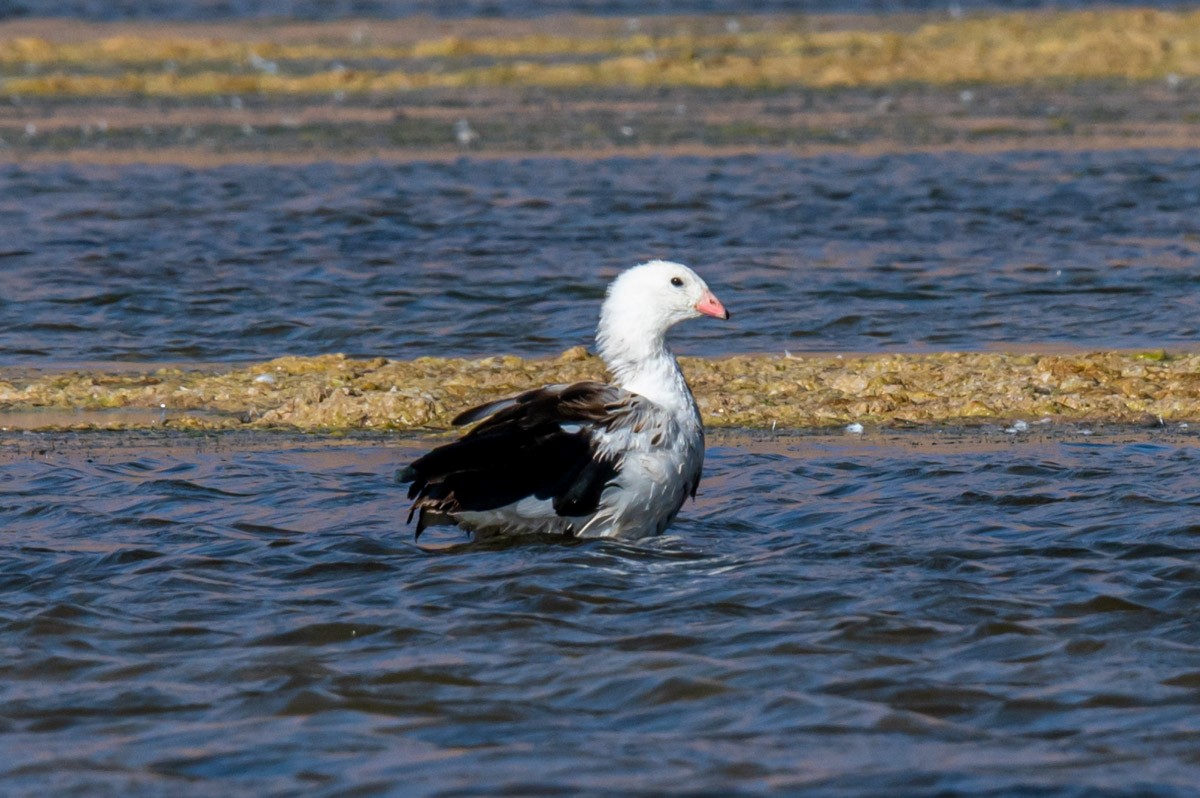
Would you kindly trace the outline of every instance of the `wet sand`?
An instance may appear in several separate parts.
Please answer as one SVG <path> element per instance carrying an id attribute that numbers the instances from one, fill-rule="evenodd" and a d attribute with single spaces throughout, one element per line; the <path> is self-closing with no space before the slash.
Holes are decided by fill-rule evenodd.
<path id="1" fill-rule="evenodd" d="M 1040 354 L 956 353 L 921 355 L 763 355 L 713 359 L 683 358 L 682 362 L 708 426 L 765 429 L 823 428 L 854 423 L 886 428 L 956 424 L 1075 421 L 1156 426 L 1200 421 L 1200 355 L 1153 351 L 1136 353 Z M 603 364 L 578 346 L 555 359 L 534 360 L 503 356 L 472 360 L 423 358 L 412 361 L 355 360 L 336 355 L 309 358 L 289 357 L 229 370 L 164 368 L 140 372 L 0 372 L 0 427 L 7 429 L 276 429 L 319 431 L 448 429 L 453 416 L 475 404 L 545 384 L 604 378 Z"/>

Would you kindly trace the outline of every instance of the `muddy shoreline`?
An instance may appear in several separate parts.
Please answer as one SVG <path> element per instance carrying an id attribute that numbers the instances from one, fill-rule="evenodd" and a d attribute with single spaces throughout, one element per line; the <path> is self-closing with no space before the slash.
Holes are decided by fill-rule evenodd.
<path id="1" fill-rule="evenodd" d="M 581 159 L 614 155 L 785 151 L 799 154 L 1192 147 L 1200 137 L 1200 37 L 1194 14 L 1109 9 L 1098 12 L 973 15 L 958 21 L 939 16 L 749 16 L 730 29 L 724 16 L 648 18 L 632 29 L 627 21 L 581 17 L 457 22 L 424 19 L 382 22 L 107 25 L 29 19 L 0 25 L 0 163 L 180 163 L 200 167 L 224 164 L 431 160 L 552 154 Z"/>
<path id="2" fill-rule="evenodd" d="M 719 359 L 681 358 L 706 422 L 712 428 L 771 429 L 823 429 L 859 424 L 887 430 L 941 424 L 1017 424 L 1016 429 L 1068 420 L 1151 427 L 1200 421 L 1200 354 L 1157 351 L 1070 354 L 947 353 L 915 355 L 757 355 Z M 544 384 L 605 378 L 602 362 L 578 346 L 556 358 L 539 360 L 500 355 L 481 359 L 353 360 L 340 355 L 289 357 L 230 369 L 173 367 L 141 371 L 0 372 L 0 427 L 5 430 L 126 429 L 349 431 L 437 431 L 449 429 L 452 417 L 469 406 Z"/>

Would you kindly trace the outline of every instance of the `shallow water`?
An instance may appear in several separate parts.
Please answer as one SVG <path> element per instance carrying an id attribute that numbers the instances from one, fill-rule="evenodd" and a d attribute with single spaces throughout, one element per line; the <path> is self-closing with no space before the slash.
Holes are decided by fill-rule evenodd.
<path id="1" fill-rule="evenodd" d="M 203 795 L 730 794 L 807 789 L 805 795 L 1191 795 L 1200 776 L 1200 619 L 1195 610 L 1200 594 L 1200 441 L 1189 430 L 1127 433 L 1075 428 L 1020 440 L 997 431 L 885 436 L 717 437 L 698 502 L 688 506 L 667 537 L 637 544 L 532 542 L 478 549 L 443 536 L 428 550 L 413 545 L 392 471 L 426 442 L 375 438 L 337 441 L 271 437 L 7 436 L 0 443 L 0 776 L 7 795 L 138 794 Z"/>
<path id="2" fill-rule="evenodd" d="M 11 365 L 245 360 L 336 351 L 362 356 L 550 354 L 590 340 L 605 283 L 621 268 L 656 255 L 684 260 L 704 274 L 734 314 L 731 324 L 686 324 L 676 335 L 682 351 L 709 354 L 789 350 L 864 351 L 1055 347 L 1132 348 L 1188 345 L 1199 336 L 1200 156 L 1196 151 L 1120 151 L 1116 152 L 973 155 L 793 156 L 490 160 L 429 163 L 216 168 L 36 166 L 0 166 L 0 269 L 0 362 Z"/>

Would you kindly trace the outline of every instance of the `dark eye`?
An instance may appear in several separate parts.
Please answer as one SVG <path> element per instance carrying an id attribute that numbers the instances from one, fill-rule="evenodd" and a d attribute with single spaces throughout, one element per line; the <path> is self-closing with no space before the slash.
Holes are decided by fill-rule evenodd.
<path id="1" fill-rule="evenodd" d="M 678 287 L 683 287 L 683 279 L 677 276 L 671 278 L 670 282 L 672 286 Z"/>

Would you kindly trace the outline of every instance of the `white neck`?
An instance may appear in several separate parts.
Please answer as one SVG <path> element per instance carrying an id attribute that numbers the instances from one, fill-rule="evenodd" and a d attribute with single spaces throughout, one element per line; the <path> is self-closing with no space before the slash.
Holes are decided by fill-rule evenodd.
<path id="1" fill-rule="evenodd" d="M 678 414 L 699 416 L 690 390 L 674 356 L 666 344 L 663 335 L 621 335 L 610 333 L 603 324 L 596 340 L 599 352 L 613 376 L 615 383 L 624 389 L 642 396 L 658 405 Z"/>

